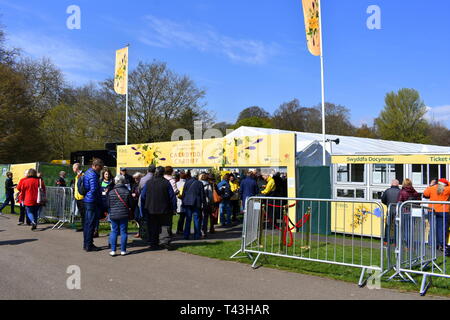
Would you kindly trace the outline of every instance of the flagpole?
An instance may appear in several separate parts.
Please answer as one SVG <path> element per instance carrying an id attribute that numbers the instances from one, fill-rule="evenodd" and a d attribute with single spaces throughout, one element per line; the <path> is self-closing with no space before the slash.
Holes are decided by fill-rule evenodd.
<path id="1" fill-rule="evenodd" d="M 322 33 L 322 14 L 321 1 L 319 1 L 319 18 L 320 40 L 320 50 L 321 72 L 321 84 L 322 106 L 322 121 L 323 155 L 323 166 L 326 166 L 326 120 L 325 99 L 325 95 L 324 72 L 324 67 L 323 46 L 323 42 L 324 44 Z"/>
<path id="2" fill-rule="evenodd" d="M 129 45 L 130 47 L 129 43 L 127 46 L 128 48 L 127 65 L 126 80 L 127 84 L 126 95 L 126 117 L 125 122 L 126 120 L 125 129 L 125 145 L 128 145 L 128 86 L 129 62 Z"/>

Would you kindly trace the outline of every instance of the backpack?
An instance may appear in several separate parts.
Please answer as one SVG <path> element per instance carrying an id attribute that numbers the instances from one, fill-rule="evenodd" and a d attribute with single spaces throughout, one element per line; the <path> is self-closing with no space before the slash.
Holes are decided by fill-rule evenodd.
<path id="1" fill-rule="evenodd" d="M 228 200 L 233 196 L 233 193 L 230 188 L 225 185 L 220 188 L 219 193 L 222 198 Z"/>
<path id="2" fill-rule="evenodd" d="M 84 175 L 83 175 L 78 179 L 77 184 L 77 190 L 80 195 L 85 196 L 89 192 L 87 191 L 84 185 Z"/>

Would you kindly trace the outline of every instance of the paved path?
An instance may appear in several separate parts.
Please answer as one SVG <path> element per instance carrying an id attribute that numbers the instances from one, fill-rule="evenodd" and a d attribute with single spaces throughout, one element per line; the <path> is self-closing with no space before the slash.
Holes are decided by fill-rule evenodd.
<path id="1" fill-rule="evenodd" d="M 82 249 L 82 234 L 69 230 L 50 230 L 47 225 L 40 226 L 33 233 L 28 226 L 16 226 L 17 216 L 10 216 L 10 220 L 0 216 L 0 299 L 194 299 L 220 300 L 261 299 L 277 300 L 302 299 L 423 299 L 417 294 L 383 290 L 360 289 L 357 285 L 333 280 L 264 268 L 254 271 L 248 265 L 211 259 L 173 251 L 150 252 L 141 247 L 132 247 L 128 256 L 111 258 L 106 249 L 99 252 L 85 253 Z M 66 272 L 69 265 L 78 265 L 81 269 L 81 290 L 67 290 L 66 281 L 69 276 Z M 96 241 L 96 245 L 107 246 L 107 238 L 103 237 Z"/>

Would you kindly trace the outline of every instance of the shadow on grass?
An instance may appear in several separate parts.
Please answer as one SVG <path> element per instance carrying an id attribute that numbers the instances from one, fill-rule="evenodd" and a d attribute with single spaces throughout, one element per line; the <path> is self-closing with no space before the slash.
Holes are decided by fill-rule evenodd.
<path id="1" fill-rule="evenodd" d="M 20 240 L 16 240 L 0 241 L 0 246 L 5 245 L 18 245 L 31 242 L 38 241 L 38 239 L 22 239 Z"/>

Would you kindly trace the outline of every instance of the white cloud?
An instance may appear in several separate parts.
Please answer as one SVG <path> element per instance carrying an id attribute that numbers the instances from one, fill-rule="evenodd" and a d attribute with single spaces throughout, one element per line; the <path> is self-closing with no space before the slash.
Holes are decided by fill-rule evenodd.
<path id="1" fill-rule="evenodd" d="M 426 117 L 428 120 L 432 120 L 440 122 L 445 121 L 450 121 L 450 104 L 445 106 L 431 107 L 427 107 L 428 113 L 427 111 Z"/>
<path id="2" fill-rule="evenodd" d="M 267 62 L 269 58 L 277 53 L 278 49 L 278 45 L 273 43 L 267 44 L 258 40 L 240 39 L 236 39 L 219 33 L 209 25 L 186 23 L 182 24 L 168 19 L 161 19 L 151 15 L 144 17 L 152 32 L 143 32 L 139 38 L 141 42 L 150 46 L 164 48 L 172 48 L 176 47 L 189 48 L 193 48 L 202 52 L 210 52 L 222 54 L 232 61 L 250 64 L 263 64 Z"/>

